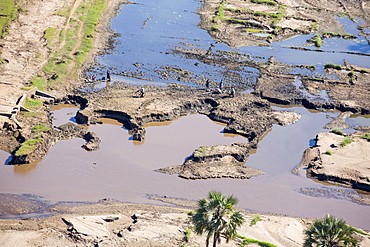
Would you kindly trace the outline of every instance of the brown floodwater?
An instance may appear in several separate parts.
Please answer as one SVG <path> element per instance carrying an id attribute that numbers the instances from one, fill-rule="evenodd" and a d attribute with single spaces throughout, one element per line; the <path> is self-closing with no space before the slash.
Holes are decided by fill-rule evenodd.
<path id="1" fill-rule="evenodd" d="M 153 123 L 146 125 L 146 140 L 140 143 L 133 142 L 122 124 L 112 119 L 102 119 L 103 124 L 89 126 L 89 131 L 95 132 L 101 139 L 100 149 L 93 152 L 87 152 L 80 147 L 86 142 L 82 139 L 63 140 L 55 144 L 43 160 L 28 165 L 18 166 L 4 165 L 0 166 L 0 193 L 31 194 L 40 196 L 51 203 L 62 201 L 79 201 L 94 202 L 104 198 L 112 198 L 122 201 L 137 203 L 164 204 L 148 199 L 148 195 L 152 194 L 196 200 L 206 195 L 209 190 L 219 190 L 227 194 L 233 194 L 239 198 L 239 207 L 254 210 L 313 218 L 321 217 L 329 213 L 345 219 L 348 223 L 366 229 L 370 229 L 370 207 L 357 204 L 347 200 L 309 196 L 299 192 L 301 188 L 310 188 L 337 187 L 318 183 L 305 177 L 292 175 L 291 171 L 300 161 L 303 152 L 318 132 L 323 131 L 322 127 L 331 120 L 326 115 L 334 116 L 338 113 L 313 113 L 301 107 L 295 107 L 288 109 L 302 114 L 301 120 L 294 124 L 286 127 L 276 126 L 262 139 L 257 150 L 250 155 L 246 165 L 262 170 L 267 174 L 245 180 L 230 179 L 186 180 L 179 178 L 175 175 L 169 175 L 153 172 L 157 168 L 181 164 L 198 147 L 248 141 L 244 137 L 226 135 L 222 132 L 224 125 L 209 120 L 206 116 L 197 114 L 162 123 Z M 68 105 L 54 111 L 54 126 L 73 121 L 77 108 Z M 0 162 L 5 165 L 10 154 L 0 150 Z"/>

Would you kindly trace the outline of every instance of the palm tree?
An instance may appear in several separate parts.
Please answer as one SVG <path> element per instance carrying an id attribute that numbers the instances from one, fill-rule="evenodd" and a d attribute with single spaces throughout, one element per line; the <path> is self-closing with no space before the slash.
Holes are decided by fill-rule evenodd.
<path id="1" fill-rule="evenodd" d="M 306 238 L 304 244 L 305 247 L 317 246 L 324 247 L 336 247 L 347 246 L 354 247 L 358 246 L 358 240 L 352 236 L 354 232 L 354 228 L 346 224 L 345 220 L 335 218 L 334 216 L 328 215 L 321 219 L 315 220 L 311 226 L 305 231 Z"/>
<path id="2" fill-rule="evenodd" d="M 198 201 L 198 209 L 196 210 L 196 214 L 192 217 L 192 221 L 194 224 L 194 231 L 201 236 L 204 232 L 207 235 L 206 240 L 206 247 L 208 247 L 211 237 L 213 237 L 213 247 L 217 247 L 217 243 L 221 243 L 221 236 L 225 238 L 227 242 L 231 239 L 233 239 L 236 235 L 237 228 L 241 226 L 244 222 L 244 218 L 240 212 L 235 212 L 234 206 L 238 203 L 238 199 L 232 195 L 228 197 L 220 192 L 210 191 L 207 198 L 203 198 Z"/>

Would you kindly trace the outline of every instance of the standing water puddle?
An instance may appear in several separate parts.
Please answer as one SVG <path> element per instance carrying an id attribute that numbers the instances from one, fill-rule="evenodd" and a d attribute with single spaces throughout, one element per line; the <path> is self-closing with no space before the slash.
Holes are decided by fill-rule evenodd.
<path id="1" fill-rule="evenodd" d="M 303 114 L 301 120 L 295 124 L 286 127 L 276 126 L 264 137 L 255 153 L 250 155 L 246 165 L 265 171 L 266 175 L 244 180 L 231 179 L 185 180 L 173 175 L 162 174 L 152 171 L 157 168 L 181 164 L 196 148 L 206 145 L 230 144 L 236 142 L 248 142 L 241 136 L 231 137 L 222 133 L 224 126 L 211 121 L 206 116 L 198 114 L 179 118 L 175 121 L 148 125 L 145 142 L 140 144 L 131 141 L 127 131 L 118 121 L 102 118 L 103 124 L 89 126 L 89 131 L 95 132 L 101 139 L 100 149 L 93 152 L 87 152 L 80 147 L 85 143 L 82 139 L 65 140 L 56 143 L 42 161 L 27 165 L 19 166 L 4 165 L 0 167 L 0 185 L 3 193 L 19 194 L 23 193 L 39 195 L 52 202 L 63 201 L 96 201 L 106 197 L 137 203 L 157 203 L 147 199 L 147 194 L 154 194 L 185 198 L 195 200 L 206 195 L 209 190 L 219 190 L 229 194 L 233 194 L 239 198 L 239 207 L 255 210 L 307 217 L 321 217 L 328 213 L 344 218 L 351 224 L 367 229 L 370 227 L 367 217 L 370 211 L 369 207 L 338 199 L 308 196 L 298 192 L 302 188 L 338 188 L 334 186 L 322 185 L 304 177 L 292 175 L 291 170 L 300 162 L 303 151 L 309 146 L 310 140 L 331 120 L 327 117 L 328 113 L 312 113 L 301 107 L 290 108 L 290 110 Z M 76 108 L 67 107 L 54 112 L 55 119 L 60 119 L 64 117 L 69 121 L 71 110 Z M 9 155 L 6 152 L 0 151 L 0 159 L 4 164 Z"/>

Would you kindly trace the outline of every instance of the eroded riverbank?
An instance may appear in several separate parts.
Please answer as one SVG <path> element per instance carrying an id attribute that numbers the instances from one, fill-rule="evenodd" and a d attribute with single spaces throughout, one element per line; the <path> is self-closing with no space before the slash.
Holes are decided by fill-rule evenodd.
<path id="1" fill-rule="evenodd" d="M 268 101 L 288 104 L 300 104 L 312 109 L 323 110 L 335 109 L 363 114 L 369 111 L 367 96 L 369 74 L 366 67 L 355 64 L 356 57 L 365 62 L 364 55 L 344 53 L 350 62 L 340 62 L 341 67 L 327 68 L 309 62 L 301 64 L 288 64 L 269 55 L 276 47 L 265 52 L 266 56 L 258 56 L 258 50 L 270 48 L 252 47 L 257 53 L 245 53 L 243 48 L 237 51 L 214 41 L 205 31 L 196 32 L 198 21 L 193 6 L 199 6 L 198 2 L 181 2 L 182 10 L 168 9 L 169 19 L 163 18 L 158 14 L 162 7 L 138 0 L 137 4 L 123 5 L 120 14 L 128 19 L 135 15 L 131 25 L 119 18 L 113 20 L 113 27 L 121 26 L 122 30 L 120 39 L 114 39 L 115 50 L 96 59 L 101 64 L 87 73 L 103 77 L 108 69 L 112 71 L 112 79 L 118 83 L 100 81 L 94 90 L 85 89 L 66 98 L 58 98 L 59 103 L 72 103 L 82 108 L 72 122 L 90 125 L 89 129 L 101 139 L 100 148 L 92 153 L 79 148 L 86 142 L 81 139 L 58 141 L 40 163 L 21 166 L 8 166 L 8 161 L 14 158 L 4 153 L 0 154 L 6 165 L 1 167 L 4 177 L 1 181 L 4 192 L 36 194 L 54 202 L 66 200 L 81 201 L 96 201 L 102 198 L 111 197 L 123 201 L 142 203 L 153 203 L 147 199 L 149 193 L 195 200 L 213 188 L 238 196 L 243 208 L 308 217 L 320 217 L 329 212 L 345 219 L 350 223 L 368 229 L 366 218 L 369 212 L 369 206 L 358 205 L 343 197 L 325 196 L 311 197 L 306 191 L 312 188 L 321 189 L 320 185 L 304 177 L 293 176 L 290 172 L 299 161 L 310 140 L 314 138 L 330 120 L 326 118 L 326 112 L 314 117 L 302 109 L 293 109 L 304 116 L 297 122 L 299 114 L 276 111 Z M 181 165 L 185 159 L 201 146 L 216 146 L 224 143 L 195 143 L 211 127 L 203 122 L 206 116 L 192 115 L 176 120 L 162 132 L 151 137 L 145 123 L 166 121 L 197 112 L 226 124 L 225 132 L 240 134 L 248 138 L 235 141 L 250 145 L 242 155 L 244 164 L 267 173 L 247 180 L 220 179 L 193 181 L 181 179 L 174 175 L 161 174 L 152 171 L 167 166 Z M 225 92 L 221 96 L 203 87 L 208 78 L 212 88 L 216 88 L 222 78 L 226 92 L 234 85 L 238 95 L 233 99 Z M 135 83 L 146 85 L 147 96 L 138 99 L 134 93 L 139 87 L 119 82 L 131 81 L 136 78 Z M 120 120 L 113 125 L 108 123 L 101 116 Z M 145 84 L 163 85 L 169 82 L 177 82 L 165 88 Z M 175 123 L 190 120 L 179 127 L 169 130 Z M 140 139 L 145 137 L 144 143 L 133 142 L 127 139 Z M 180 132 L 184 135 L 174 139 L 175 134 Z M 252 154 L 249 150 L 257 148 L 257 154 Z M 208 133 L 206 139 L 213 138 L 214 134 Z M 191 144 L 191 148 L 186 148 L 181 144 Z M 150 8 L 154 9 L 153 15 L 147 12 Z M 304 50 L 286 56 L 295 56 Z M 254 94 L 242 94 L 243 90 Z M 275 124 L 292 125 L 280 127 Z M 53 133 L 46 138 L 55 138 Z M 193 20 L 186 26 L 186 20 Z M 329 61 L 319 60 L 323 64 Z M 169 29 L 170 33 L 162 32 Z"/>

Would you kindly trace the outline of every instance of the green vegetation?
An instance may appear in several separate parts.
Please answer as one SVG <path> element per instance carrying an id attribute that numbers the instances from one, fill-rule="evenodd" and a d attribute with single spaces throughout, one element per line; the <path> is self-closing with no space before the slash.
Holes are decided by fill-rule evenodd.
<path id="1" fill-rule="evenodd" d="M 258 221 L 262 220 L 261 219 L 259 215 L 260 214 L 256 214 L 250 223 L 250 227 L 251 226 L 255 225 Z"/>
<path id="2" fill-rule="evenodd" d="M 37 144 L 41 143 L 44 140 L 40 137 L 39 137 L 35 139 L 31 139 L 27 140 L 21 144 L 21 145 L 15 153 L 15 155 L 20 156 L 28 154 L 35 150 L 37 146 Z"/>
<path id="3" fill-rule="evenodd" d="M 189 216 L 193 216 L 194 215 L 194 211 L 192 210 L 188 212 L 187 215 Z"/>
<path id="4" fill-rule="evenodd" d="M 284 5 L 279 5 L 278 8 L 278 13 L 270 13 L 259 11 L 255 11 L 250 9 L 240 8 L 236 9 L 232 8 L 227 8 L 225 7 L 226 1 L 224 0 L 218 5 L 217 10 L 215 16 L 211 21 L 213 22 L 224 21 L 228 21 L 232 23 L 242 23 L 242 24 L 250 22 L 251 21 L 239 19 L 225 18 L 225 10 L 233 12 L 236 12 L 250 14 L 256 16 L 260 16 L 273 19 L 270 24 L 273 28 L 279 28 L 275 25 L 281 21 L 286 11 L 286 6 Z M 257 3 L 261 3 L 273 5 L 277 5 L 277 3 L 273 1 L 267 0 L 251 0 L 252 2 Z"/>
<path id="5" fill-rule="evenodd" d="M 323 42 L 320 35 L 318 34 L 316 34 L 313 38 L 312 40 L 314 43 L 316 47 L 321 47 L 321 46 Z"/>
<path id="6" fill-rule="evenodd" d="M 332 129 L 331 132 L 338 135 L 343 135 L 344 133 L 340 130 L 336 129 Z"/>
<path id="7" fill-rule="evenodd" d="M 361 136 L 361 137 L 368 140 L 369 142 L 370 140 L 370 133 L 366 133 L 362 135 Z"/>
<path id="8" fill-rule="evenodd" d="M 207 148 L 208 147 L 201 147 L 197 149 L 196 150 L 196 151 L 201 153 L 205 153 L 205 152 Z"/>
<path id="9" fill-rule="evenodd" d="M 188 230 L 185 230 L 184 234 L 183 241 L 188 242 L 190 239 L 191 233 L 191 229 L 186 229 Z"/>
<path id="10" fill-rule="evenodd" d="M 353 237 L 354 232 L 354 228 L 346 224 L 344 220 L 335 218 L 336 217 L 328 215 L 321 219 L 315 220 L 311 226 L 305 231 L 306 239 L 305 237 L 304 247 L 319 246 L 327 247 L 336 246 L 342 246 L 353 247 L 357 246 L 358 240 Z"/>
<path id="11" fill-rule="evenodd" d="M 252 3 L 262 4 L 273 5 L 273 6 L 277 5 L 277 3 L 273 1 L 267 0 L 251 0 Z"/>
<path id="12" fill-rule="evenodd" d="M 367 70 L 363 69 L 362 70 L 361 68 L 360 73 L 367 73 Z"/>
<path id="13" fill-rule="evenodd" d="M 333 68 L 331 69 L 341 70 L 342 68 L 342 66 L 341 65 L 337 65 L 330 63 L 326 64 L 324 66 L 325 69 Z"/>
<path id="14" fill-rule="evenodd" d="M 49 127 L 44 124 L 40 124 L 38 125 L 33 127 L 32 130 L 33 133 L 39 133 L 48 131 L 52 128 Z"/>
<path id="15" fill-rule="evenodd" d="M 313 29 L 318 30 L 319 28 L 319 27 L 318 23 L 315 22 L 311 24 Z"/>
<path id="16" fill-rule="evenodd" d="M 265 30 L 255 29 L 245 29 L 245 31 L 253 32 L 257 32 L 255 33 L 260 32 L 264 31 Z"/>
<path id="17" fill-rule="evenodd" d="M 237 235 L 238 238 L 243 239 L 243 241 L 241 245 L 239 246 L 242 247 L 246 246 L 252 243 L 257 243 L 259 246 L 264 247 L 277 247 L 277 246 L 271 243 L 257 240 L 244 237 L 245 236 Z"/>
<path id="18" fill-rule="evenodd" d="M 41 79 L 31 82 L 32 86 L 36 86 L 41 90 L 45 90 L 46 85 L 54 88 L 58 86 L 58 82 L 62 83 L 67 80 L 75 80 L 78 76 L 77 70 L 82 65 L 93 46 L 93 39 L 95 31 L 95 28 L 99 21 L 102 14 L 105 10 L 106 6 L 106 0 L 91 0 L 87 1 L 84 1 L 84 4 L 79 6 L 74 14 L 78 18 L 83 22 L 79 21 L 72 16 L 69 20 L 69 24 L 70 28 L 67 30 L 63 30 L 59 33 L 56 29 L 48 28 L 45 32 L 44 36 L 48 41 L 49 46 L 53 40 L 59 37 L 58 43 L 65 43 L 65 45 L 50 55 L 46 64 L 43 69 L 45 76 L 49 78 L 47 82 Z M 71 9 L 70 7 L 55 13 L 58 15 L 69 17 Z M 82 40 L 79 40 L 78 35 L 81 29 L 82 27 L 83 35 Z M 71 64 L 74 60 L 77 65 L 72 67 Z"/>
<path id="19" fill-rule="evenodd" d="M 244 222 L 243 215 L 239 212 L 235 211 L 235 206 L 238 202 L 238 199 L 232 195 L 228 196 L 220 192 L 210 191 L 207 198 L 203 198 L 198 201 L 198 207 L 195 214 L 192 218 L 195 233 L 201 235 L 204 233 L 206 234 L 206 246 L 209 246 L 210 239 L 213 238 L 213 246 L 216 247 L 218 243 L 220 243 L 222 236 L 228 241 L 234 238 L 237 234 L 237 230 Z"/>
<path id="20" fill-rule="evenodd" d="M 34 110 L 32 111 L 38 110 L 42 105 L 42 101 L 40 100 L 36 100 L 38 99 L 33 100 L 28 98 L 26 98 L 24 105 L 24 107 L 30 110 Z"/>
<path id="21" fill-rule="evenodd" d="M 63 16 L 65 17 L 69 17 L 70 13 L 71 7 L 68 7 L 55 13 L 55 15 Z"/>
<path id="22" fill-rule="evenodd" d="M 211 27 L 211 31 L 218 31 L 219 29 L 219 25 L 214 25 Z"/>
<path id="23" fill-rule="evenodd" d="M 45 30 L 44 34 L 44 38 L 48 41 L 48 45 L 51 46 L 51 42 L 54 40 L 57 33 L 57 29 L 55 28 L 49 28 Z"/>
<path id="24" fill-rule="evenodd" d="M 370 234 L 368 234 L 356 228 L 351 226 L 354 231 L 355 232 L 361 234 L 361 235 L 370 236 Z"/>
<path id="25" fill-rule="evenodd" d="M 327 150 L 324 154 L 333 155 L 333 152 L 331 150 Z"/>
<path id="26" fill-rule="evenodd" d="M 21 8 L 17 7 L 16 2 L 13 0 L 1 0 L 0 9 L 0 38 L 4 38 L 6 35 L 8 31 L 8 27 L 11 20 L 15 19 L 17 12 L 21 10 Z"/>
<path id="27" fill-rule="evenodd" d="M 353 142 L 353 140 L 348 137 L 345 137 L 341 143 L 340 145 L 343 147 Z"/>

